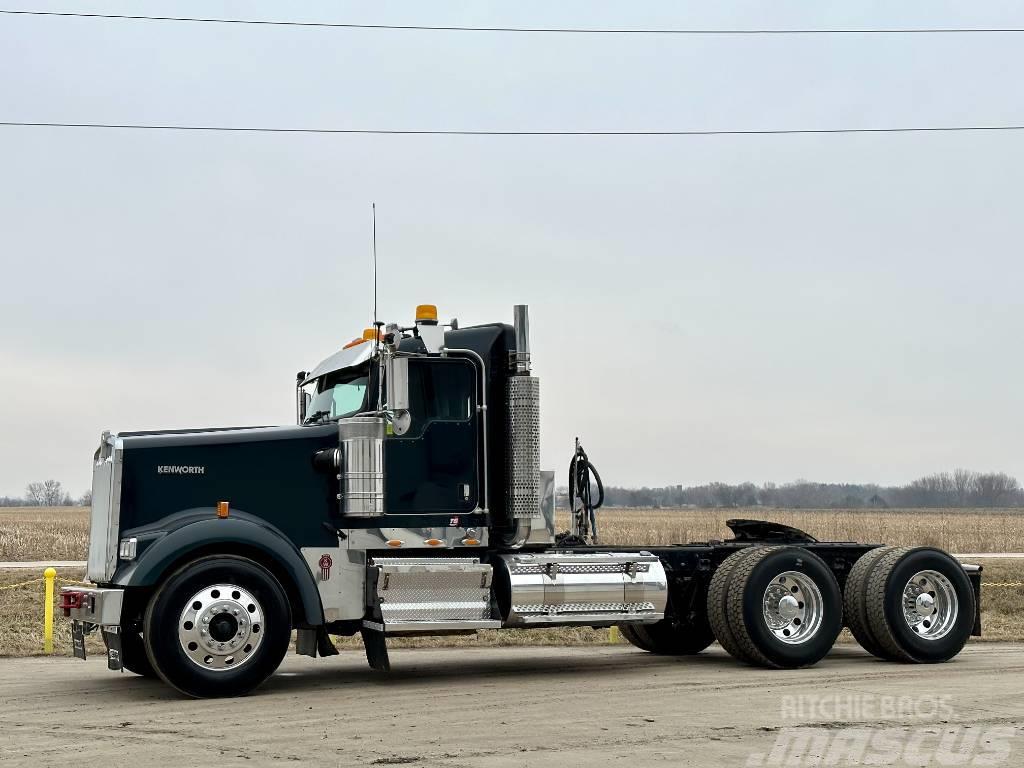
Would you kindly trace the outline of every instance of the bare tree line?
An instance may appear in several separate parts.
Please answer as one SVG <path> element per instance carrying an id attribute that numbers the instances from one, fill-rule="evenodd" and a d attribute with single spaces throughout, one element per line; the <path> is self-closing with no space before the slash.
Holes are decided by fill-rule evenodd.
<path id="1" fill-rule="evenodd" d="M 80 497 L 76 498 L 66 491 L 60 482 L 52 479 L 29 483 L 26 488 L 24 497 L 18 497 L 0 496 L 0 507 L 15 507 L 26 506 L 47 507 L 70 506 L 80 505 L 85 506 L 91 505 L 91 491 L 88 491 Z"/>
<path id="2" fill-rule="evenodd" d="M 656 488 L 636 488 L 605 487 L 606 505 L 627 507 L 761 507 L 818 509 L 885 508 L 966 508 L 1024 507 L 1024 491 L 1015 477 L 1001 472 L 976 472 L 964 469 L 957 469 L 951 472 L 934 473 L 901 486 L 884 486 L 873 484 L 818 483 L 802 480 L 784 484 L 766 483 L 758 485 L 749 482 L 732 485 L 718 482 L 692 486 L 679 485 Z"/>
<path id="3" fill-rule="evenodd" d="M 746 507 L 758 506 L 782 508 L 959 508 L 1024 507 L 1024 490 L 1016 478 L 1001 472 L 983 473 L 962 469 L 923 476 L 903 486 L 884 486 L 873 484 L 818 483 L 802 480 L 780 485 L 768 482 L 759 486 L 749 482 L 734 485 L 718 482 L 692 486 L 679 485 L 649 488 L 605 487 L 606 505 L 625 507 Z M 24 497 L 0 496 L 0 507 L 30 506 L 45 507 L 91 505 L 91 490 L 76 499 L 57 480 L 49 480 L 27 484 Z M 566 488 L 559 488 L 559 506 L 566 506 Z"/>

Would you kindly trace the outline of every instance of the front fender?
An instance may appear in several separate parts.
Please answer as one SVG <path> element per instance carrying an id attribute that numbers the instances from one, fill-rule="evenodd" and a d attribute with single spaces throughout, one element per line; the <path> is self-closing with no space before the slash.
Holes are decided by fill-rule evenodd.
<path id="1" fill-rule="evenodd" d="M 323 609 L 317 587 L 309 568 L 295 545 L 274 527 L 259 519 L 233 511 L 231 517 L 220 519 L 215 516 L 215 511 L 211 509 L 208 516 L 196 517 L 197 510 L 191 510 L 176 522 L 177 526 L 167 526 L 168 520 L 164 519 L 162 528 L 171 528 L 149 543 L 136 560 L 118 569 L 112 583 L 126 587 L 147 587 L 156 585 L 178 564 L 189 559 L 191 554 L 216 554 L 218 550 L 228 553 L 254 551 L 263 555 L 273 565 L 272 570 L 279 570 L 290 579 L 300 601 L 306 623 L 317 626 L 324 623 Z"/>

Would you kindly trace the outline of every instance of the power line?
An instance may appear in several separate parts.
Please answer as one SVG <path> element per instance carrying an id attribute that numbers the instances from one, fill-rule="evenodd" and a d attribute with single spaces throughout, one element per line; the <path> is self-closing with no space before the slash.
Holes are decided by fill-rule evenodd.
<path id="1" fill-rule="evenodd" d="M 829 34 L 848 35 L 883 34 L 967 34 L 1022 33 L 1024 28 L 998 27 L 967 28 L 963 27 L 913 28 L 814 28 L 792 29 L 707 29 L 672 28 L 597 28 L 575 27 L 488 27 L 445 25 L 415 25 L 315 22 L 208 17 L 165 16 L 0 9 L 0 14 L 10 15 L 142 21 L 201 23 L 372 30 L 513 33 L 648 35 L 819 35 Z"/>
<path id="2" fill-rule="evenodd" d="M 123 123 L 87 123 L 20 121 L 0 121 L 0 127 L 68 128 L 162 131 L 265 133 L 270 134 L 324 134 L 347 135 L 424 136 L 547 137 L 645 137 L 779 135 L 921 133 L 967 132 L 991 132 L 1024 130 L 1024 125 L 915 126 L 895 127 L 776 129 L 706 130 L 551 130 L 387 129 L 245 126 Z"/>

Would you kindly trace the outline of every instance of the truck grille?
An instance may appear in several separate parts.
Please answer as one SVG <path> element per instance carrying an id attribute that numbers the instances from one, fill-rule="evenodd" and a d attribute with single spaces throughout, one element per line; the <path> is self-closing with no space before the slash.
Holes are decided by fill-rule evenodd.
<path id="1" fill-rule="evenodd" d="M 104 431 L 94 458 L 89 550 L 87 568 L 87 578 L 95 583 L 107 583 L 112 578 L 117 565 L 122 469 L 122 447 L 116 435 Z"/>

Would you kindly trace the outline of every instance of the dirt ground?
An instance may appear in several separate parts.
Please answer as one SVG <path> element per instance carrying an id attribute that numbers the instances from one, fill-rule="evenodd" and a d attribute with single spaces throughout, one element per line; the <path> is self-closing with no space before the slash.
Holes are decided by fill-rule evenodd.
<path id="1" fill-rule="evenodd" d="M 850 647 L 842 648 L 813 669 L 788 671 L 754 669 L 737 664 L 716 647 L 694 658 L 655 657 L 629 647 L 429 649 L 393 651 L 391 674 L 372 673 L 359 652 L 348 651 L 329 659 L 289 658 L 275 676 L 251 696 L 232 700 L 187 700 L 159 682 L 107 671 L 103 659 L 34 658 L 0 659 L 0 762 L 7 766 L 120 765 L 128 756 L 152 765 L 254 766 L 286 761 L 335 766 L 397 765 L 490 768 L 618 765 L 641 766 L 772 766 L 772 749 L 810 735 L 811 752 L 832 748 L 847 725 L 896 738 L 897 757 L 934 753 L 944 733 L 981 733 L 974 753 L 1000 746 L 992 729 L 1002 729 L 1005 753 L 999 765 L 1020 765 L 1024 755 L 1024 738 L 1005 739 L 1007 730 L 1024 726 L 1024 646 L 988 643 L 969 647 L 958 659 L 940 666 L 884 663 Z"/>

